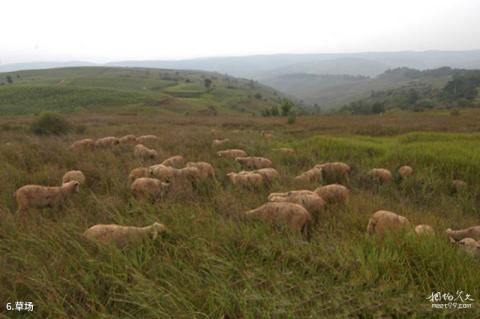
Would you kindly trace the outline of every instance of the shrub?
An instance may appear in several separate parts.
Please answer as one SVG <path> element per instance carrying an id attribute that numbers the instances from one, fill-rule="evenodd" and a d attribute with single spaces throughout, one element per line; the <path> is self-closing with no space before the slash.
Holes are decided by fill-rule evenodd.
<path id="1" fill-rule="evenodd" d="M 296 114 L 294 113 L 292 114 L 288 117 L 287 123 L 290 124 L 294 124 L 296 121 Z"/>
<path id="2" fill-rule="evenodd" d="M 38 119 L 34 121 L 31 125 L 31 129 L 35 134 L 40 135 L 60 135 L 69 133 L 72 129 L 72 125 L 69 122 L 59 115 L 55 113 L 48 112 L 40 115 Z"/>

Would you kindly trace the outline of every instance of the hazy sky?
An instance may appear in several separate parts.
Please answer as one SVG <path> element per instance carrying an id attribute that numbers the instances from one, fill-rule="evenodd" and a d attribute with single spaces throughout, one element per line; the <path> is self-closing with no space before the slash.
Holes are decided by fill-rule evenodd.
<path id="1" fill-rule="evenodd" d="M 284 0 L 184 0 L 162 1 L 137 0 L 133 1 L 87 0 L 4 0 L 0 7 L 0 19 L 2 26 L 0 33 L 0 64 L 30 61 L 55 60 L 85 60 L 99 62 L 129 59 L 175 59 L 210 56 L 262 54 L 267 53 L 296 53 L 419 50 L 457 50 L 480 49 L 480 0 L 334 0 L 330 1 Z"/>

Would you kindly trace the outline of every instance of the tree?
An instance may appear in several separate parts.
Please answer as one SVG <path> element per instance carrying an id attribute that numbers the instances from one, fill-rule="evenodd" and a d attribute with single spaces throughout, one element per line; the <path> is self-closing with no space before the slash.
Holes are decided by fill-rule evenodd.
<path id="1" fill-rule="evenodd" d="M 282 116 L 287 116 L 292 108 L 293 107 L 293 103 L 292 102 L 288 100 L 284 100 L 284 101 L 281 106 Z"/>
<path id="2" fill-rule="evenodd" d="M 272 116 L 277 116 L 279 115 L 279 111 L 277 106 L 272 106 L 270 112 Z"/>
<path id="3" fill-rule="evenodd" d="M 12 84 L 13 82 L 13 80 L 11 76 L 9 75 L 7 75 L 6 78 L 6 80 L 8 84 Z"/>
<path id="4" fill-rule="evenodd" d="M 212 80 L 208 78 L 205 78 L 204 83 L 205 89 L 206 87 L 207 92 L 210 92 L 212 83 Z"/>
<path id="5" fill-rule="evenodd" d="M 384 103 L 377 102 L 372 105 L 372 110 L 371 110 L 373 114 L 385 113 L 385 107 Z"/>

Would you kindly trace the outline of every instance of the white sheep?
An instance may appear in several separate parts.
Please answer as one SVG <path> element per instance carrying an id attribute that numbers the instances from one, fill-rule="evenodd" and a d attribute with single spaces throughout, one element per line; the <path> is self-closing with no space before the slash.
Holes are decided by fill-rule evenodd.
<path id="1" fill-rule="evenodd" d="M 137 144 L 134 149 L 134 156 L 139 159 L 146 160 L 150 159 L 154 159 L 158 157 L 158 154 L 156 150 L 150 149 L 141 144 Z"/>
<path id="2" fill-rule="evenodd" d="M 371 235 L 376 234 L 383 235 L 387 232 L 400 231 L 406 231 L 410 229 L 411 225 L 409 221 L 406 217 L 402 216 L 390 211 L 380 210 L 373 214 L 368 223 L 367 229 L 367 233 Z"/>
<path id="3" fill-rule="evenodd" d="M 78 181 L 80 185 L 83 185 L 85 183 L 86 179 L 82 171 L 78 170 L 73 170 L 65 173 L 62 178 L 62 184 L 69 183 L 67 182 L 74 181 Z"/>
<path id="4" fill-rule="evenodd" d="M 36 185 L 26 185 L 18 189 L 14 194 L 18 207 L 17 212 L 28 210 L 30 208 L 35 208 L 39 209 L 49 207 L 58 208 L 75 192 L 79 190 L 80 183 L 77 181 L 70 181 L 61 186 L 51 187 Z"/>

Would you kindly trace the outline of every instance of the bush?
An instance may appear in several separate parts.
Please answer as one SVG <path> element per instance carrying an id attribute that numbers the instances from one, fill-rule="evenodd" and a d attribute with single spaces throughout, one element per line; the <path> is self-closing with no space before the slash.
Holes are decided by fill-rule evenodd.
<path id="1" fill-rule="evenodd" d="M 72 125 L 69 122 L 59 115 L 55 113 L 47 112 L 49 113 L 44 113 L 40 115 L 38 119 L 34 121 L 31 125 L 31 129 L 35 134 L 40 135 L 60 135 L 69 133 L 72 129 Z"/>
<path id="2" fill-rule="evenodd" d="M 287 123 L 290 124 L 294 124 L 296 121 L 296 114 L 291 114 L 288 118 Z"/>

